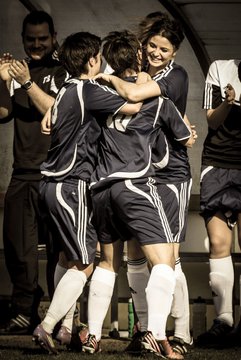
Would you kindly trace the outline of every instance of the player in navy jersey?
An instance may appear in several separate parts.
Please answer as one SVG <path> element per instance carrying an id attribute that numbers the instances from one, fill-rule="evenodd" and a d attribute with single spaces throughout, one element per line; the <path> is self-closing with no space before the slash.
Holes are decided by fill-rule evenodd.
<path id="1" fill-rule="evenodd" d="M 53 290 L 53 274 L 56 261 L 51 249 L 51 238 L 49 230 L 42 216 L 38 190 L 41 177 L 40 165 L 46 158 L 51 139 L 41 134 L 41 122 L 43 115 L 54 102 L 58 90 L 68 75 L 56 57 L 55 50 L 57 46 L 56 32 L 51 16 L 43 11 L 32 11 L 25 18 L 22 25 L 22 41 L 27 58 L 22 60 L 13 58 L 9 53 L 4 54 L 0 61 L 0 113 L 1 123 L 13 122 L 13 169 L 10 182 L 4 200 L 3 239 L 5 261 L 13 287 L 11 296 L 10 319 L 0 329 L 0 335 L 27 334 L 31 333 L 39 321 L 38 306 L 43 295 L 43 291 L 38 284 L 38 245 L 46 244 L 47 264 L 47 282 L 50 297 Z"/>
<path id="2" fill-rule="evenodd" d="M 143 259 L 143 252 L 153 268 L 147 289 L 149 304 L 148 318 L 149 322 L 148 331 L 143 332 L 142 341 L 143 347 L 149 346 L 152 351 L 160 352 L 160 348 L 155 339 L 160 340 L 165 354 L 172 358 L 183 358 L 180 354 L 174 353 L 167 342 L 165 334 L 166 319 L 169 313 L 169 303 L 172 297 L 172 286 L 174 282 L 174 275 L 171 265 L 173 257 L 173 239 L 166 215 L 162 207 L 162 201 L 156 191 L 156 180 L 150 176 L 155 174 L 154 167 L 150 168 L 151 172 L 147 172 L 146 164 L 150 164 L 150 153 L 147 146 L 148 133 L 153 132 L 152 127 L 159 125 L 158 132 L 161 136 L 160 125 L 168 127 L 172 121 L 176 126 L 175 130 L 180 131 L 179 136 L 173 135 L 180 140 L 191 136 L 190 131 L 173 104 L 169 99 L 157 99 L 145 101 L 140 112 L 131 118 L 111 117 L 102 130 L 103 134 L 100 142 L 100 157 L 96 170 L 91 178 L 91 183 L 94 211 L 96 215 L 97 227 L 100 236 L 102 247 L 102 260 L 93 275 L 90 287 L 88 307 L 88 322 L 90 334 L 87 344 L 82 345 L 84 350 L 94 354 L 99 348 L 102 324 L 111 298 L 117 270 L 119 266 L 121 246 L 118 241 L 119 236 L 125 239 L 135 236 L 144 251 L 135 254 Z M 136 77 L 136 69 L 132 68 L 133 60 L 138 52 L 139 44 L 136 38 L 132 34 L 113 32 L 107 37 L 103 49 L 103 53 L 108 63 L 118 76 L 132 75 Z M 161 281 L 157 291 L 162 302 L 152 306 L 158 297 L 153 295 L 155 284 L 154 278 L 160 277 Z M 170 291 L 170 298 L 163 290 L 164 282 Z M 98 300 L 103 306 L 95 310 Z M 161 146 L 165 145 L 165 140 L 163 136 Z M 144 291 L 141 296 L 145 297 Z M 145 276 L 149 279 L 149 274 Z"/>
<path id="3" fill-rule="evenodd" d="M 141 39 L 146 61 L 146 69 L 153 79 L 144 84 L 134 84 L 128 83 L 112 75 L 97 75 L 113 85 L 122 96 L 131 101 L 139 101 L 145 99 L 149 96 L 163 95 L 171 99 L 187 123 L 189 122 L 185 114 L 186 108 L 188 85 L 188 77 L 184 68 L 174 62 L 176 53 L 184 37 L 181 29 L 179 25 L 176 21 L 172 20 L 165 14 L 154 15 L 155 21 L 147 20 L 145 31 L 143 23 Z M 193 342 L 190 333 L 189 308 L 189 298 L 187 285 L 185 276 L 182 270 L 179 255 L 179 243 L 185 240 L 185 236 L 187 220 L 188 207 L 192 184 L 189 161 L 186 148 L 179 143 L 175 142 L 168 129 L 164 130 L 167 139 L 169 151 L 169 163 L 164 169 L 160 167 L 156 166 L 156 171 L 159 193 L 163 195 L 164 203 L 168 204 L 172 198 L 175 210 L 172 217 L 172 221 L 176 221 L 176 225 L 178 229 L 174 236 L 176 265 L 175 268 L 175 273 L 177 284 L 175 291 L 172 312 L 175 319 L 175 334 L 174 342 L 180 344 L 184 350 L 184 346 Z M 159 142 L 157 137 L 156 147 L 154 146 L 152 158 L 153 163 L 158 164 L 159 150 Z"/>
<path id="4" fill-rule="evenodd" d="M 36 327 L 33 334 L 33 338 L 38 344 L 51 353 L 57 353 L 51 334 L 55 326 L 71 309 L 73 314 L 76 302 L 82 291 L 88 277 L 92 272 L 97 242 L 97 237 L 92 222 L 92 213 L 91 201 L 88 190 L 89 178 L 95 167 L 97 151 L 97 140 L 101 130 L 94 117 L 96 103 L 92 99 L 97 88 L 101 100 L 98 104 L 98 114 L 104 118 L 119 111 L 129 115 L 135 113 L 140 109 L 140 105 L 129 104 L 111 89 L 88 82 L 89 78 L 99 72 L 101 64 L 100 46 L 101 42 L 100 38 L 87 32 L 81 32 L 68 36 L 58 51 L 60 61 L 72 77 L 61 88 L 52 109 L 51 118 L 51 144 L 47 159 L 41 166 L 41 171 L 44 176 L 40 186 L 40 194 L 46 205 L 51 219 L 57 228 L 61 236 L 61 246 L 68 262 L 68 268 L 59 281 L 48 311 L 41 324 Z M 71 328 L 65 318 L 56 337 L 62 344 L 70 345 L 71 340 Z M 92 88 L 92 93 L 88 92 Z"/>
<path id="5" fill-rule="evenodd" d="M 209 281 L 211 287 L 216 314 L 213 326 L 205 333 L 198 336 L 198 344 L 205 346 L 235 345 L 240 344 L 241 321 L 236 330 L 232 331 L 233 327 L 233 300 L 234 272 L 231 251 L 233 230 L 237 222 L 238 238 L 239 244 L 241 244 L 241 139 L 241 110 L 240 105 L 241 83 L 241 60 L 216 60 L 211 64 L 206 78 L 203 107 L 207 110 L 208 133 L 203 146 L 202 159 L 200 200 L 201 212 L 205 222 L 210 244 L 210 257 L 209 264 L 210 268 Z"/>

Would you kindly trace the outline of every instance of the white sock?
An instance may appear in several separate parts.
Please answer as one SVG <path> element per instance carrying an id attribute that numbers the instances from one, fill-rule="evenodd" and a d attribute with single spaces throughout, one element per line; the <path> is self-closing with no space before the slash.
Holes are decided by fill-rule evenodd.
<path id="1" fill-rule="evenodd" d="M 66 314 L 64 318 L 63 317 L 62 326 L 65 326 L 67 330 L 71 333 L 72 333 L 74 317 L 74 315 L 76 307 L 76 302 L 75 302 L 70 309 Z"/>
<path id="2" fill-rule="evenodd" d="M 175 277 L 176 281 L 173 299 L 171 311 L 171 315 L 174 319 L 175 323 L 174 330 L 174 336 L 183 339 L 188 345 L 191 341 L 190 328 L 190 317 L 189 300 L 189 296 L 187 283 L 185 275 L 182 270 L 180 259 L 181 258 L 177 258 L 175 266 Z"/>
<path id="3" fill-rule="evenodd" d="M 147 331 L 148 319 L 148 310 L 146 298 L 146 294 L 145 292 L 150 275 L 149 269 L 148 269 L 146 257 L 138 260 L 129 260 L 128 258 L 127 267 L 128 270 L 127 275 L 128 281 L 131 292 L 136 314 L 138 318 L 140 325 L 140 331 Z"/>
<path id="4" fill-rule="evenodd" d="M 153 267 L 151 272 L 149 281 L 146 290 L 146 295 L 148 307 L 148 330 L 151 331 L 154 336 L 157 340 L 162 340 L 166 339 L 166 324 L 168 316 L 170 312 L 173 296 L 175 284 L 175 277 L 174 270 L 170 266 L 163 264 L 158 264 Z"/>
<path id="5" fill-rule="evenodd" d="M 116 276 L 114 272 L 102 268 L 97 266 L 92 276 L 90 284 L 88 300 L 88 321 L 89 333 L 95 336 L 98 342 L 101 338 L 102 330 L 103 323 L 107 313 L 111 300 L 113 292 Z"/>
<path id="6" fill-rule="evenodd" d="M 234 272 L 232 260 L 231 256 L 219 259 L 209 259 L 210 265 L 210 272 L 209 276 L 210 280 L 209 284 L 210 284 L 212 291 L 214 304 L 217 316 L 217 320 L 218 319 L 226 323 L 231 326 L 233 325 L 233 313 L 232 300 L 234 281 Z"/>
<path id="7" fill-rule="evenodd" d="M 68 331 L 71 332 L 72 332 L 73 322 L 73 318 L 76 305 L 75 303 L 67 313 L 64 318 L 62 322 L 62 326 L 65 326 Z M 64 275 L 66 273 L 68 269 L 62 266 L 57 263 L 55 270 L 54 277 L 54 284 L 55 288 L 56 288 L 59 282 Z"/>
<path id="8" fill-rule="evenodd" d="M 52 333 L 55 326 L 67 313 L 70 309 L 76 302 L 82 292 L 87 279 L 85 273 L 81 271 L 73 269 L 68 269 L 67 271 L 60 281 L 55 290 L 54 295 L 47 313 L 42 323 L 43 327 L 48 333 Z"/>
<path id="9" fill-rule="evenodd" d="M 54 274 L 54 287 L 56 288 L 59 282 L 64 275 L 67 271 L 68 269 L 64 267 L 63 267 L 57 263 Z"/>

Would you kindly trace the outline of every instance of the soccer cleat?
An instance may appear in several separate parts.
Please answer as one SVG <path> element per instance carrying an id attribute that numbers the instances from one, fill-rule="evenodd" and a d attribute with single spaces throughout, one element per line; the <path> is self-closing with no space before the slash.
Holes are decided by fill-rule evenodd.
<path id="1" fill-rule="evenodd" d="M 168 339 L 169 342 L 173 350 L 174 351 L 182 355 L 188 354 L 193 346 L 193 339 L 191 339 L 191 341 L 189 344 L 187 343 L 182 339 L 178 337 L 174 336 L 170 336 Z"/>
<path id="2" fill-rule="evenodd" d="M 82 351 L 87 353 L 92 354 L 97 353 L 101 351 L 100 345 L 100 341 L 97 341 L 95 335 L 93 335 L 89 334 L 87 339 L 82 345 Z"/>
<path id="3" fill-rule="evenodd" d="M 78 328 L 78 337 L 81 343 L 84 344 L 87 340 L 89 335 L 88 326 L 86 324 L 82 323 L 80 323 L 80 326 Z"/>
<path id="4" fill-rule="evenodd" d="M 164 358 L 162 355 L 162 353 L 159 345 L 157 341 L 154 337 L 152 333 L 149 331 L 147 331 L 143 333 L 140 340 L 141 344 L 141 353 L 153 353 L 158 356 Z"/>
<path id="5" fill-rule="evenodd" d="M 30 319 L 21 314 L 19 314 L 14 318 L 10 319 L 9 321 L 4 327 L 0 328 L 0 335 L 24 335 L 31 334 Z"/>
<path id="6" fill-rule="evenodd" d="M 61 326 L 60 329 L 57 334 L 56 337 L 55 337 L 58 342 L 62 345 L 66 345 L 66 346 L 70 345 L 71 341 L 72 335 L 67 329 L 65 326 Z"/>
<path id="7" fill-rule="evenodd" d="M 53 341 L 51 334 L 49 334 L 44 330 L 42 325 L 40 323 L 35 329 L 33 333 L 33 337 L 32 339 L 36 344 L 40 345 L 43 349 L 47 350 L 49 354 L 58 354 L 58 352 Z"/>
<path id="8" fill-rule="evenodd" d="M 146 334 L 139 331 L 137 331 L 133 336 L 130 342 L 127 347 L 126 347 L 124 351 L 130 354 L 140 354 L 142 351 L 142 342 L 141 344 L 142 338 L 142 334 Z"/>
<path id="9" fill-rule="evenodd" d="M 180 360 L 184 359 L 184 356 L 181 354 L 177 352 L 175 352 L 167 339 L 163 340 L 159 340 L 158 342 L 160 346 L 161 352 L 164 356 L 167 359 L 176 360 Z"/>
<path id="10" fill-rule="evenodd" d="M 229 348 L 236 347 L 240 347 L 241 345 L 241 323 L 240 323 L 236 326 L 238 327 L 233 328 L 228 334 L 227 333 L 218 347 L 218 349 Z"/>
<path id="11" fill-rule="evenodd" d="M 206 332 L 202 334 L 197 337 L 196 345 L 200 347 L 219 347 L 225 340 L 228 334 L 232 331 L 233 327 L 230 326 L 224 322 L 217 319 L 215 319 L 211 328 Z"/>

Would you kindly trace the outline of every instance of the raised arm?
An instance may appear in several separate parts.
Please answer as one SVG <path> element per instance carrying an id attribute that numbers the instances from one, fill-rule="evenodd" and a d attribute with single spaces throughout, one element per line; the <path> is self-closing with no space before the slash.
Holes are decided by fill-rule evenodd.
<path id="1" fill-rule="evenodd" d="M 42 112 L 43 116 L 49 108 L 53 105 L 55 99 L 51 96 L 46 93 L 41 89 L 39 87 L 35 82 L 32 82 L 32 85 L 26 90 L 28 95 L 31 99 L 34 104 L 41 114 Z M 17 60 L 13 60 L 13 61 L 10 65 L 9 69 L 9 73 L 21 86 L 27 83 L 31 78 L 28 65 L 25 60 L 21 61 Z"/>
<path id="2" fill-rule="evenodd" d="M 143 104 L 143 103 L 141 100 L 140 102 L 134 103 L 126 103 L 120 111 L 119 113 L 126 115 L 133 115 L 139 112 L 140 111 Z M 143 84 L 150 80 L 151 79 L 150 75 L 144 72 L 140 72 L 137 77 L 136 84 Z"/>
<path id="3" fill-rule="evenodd" d="M 100 73 L 94 79 L 101 79 L 114 87 L 119 94 L 121 96 L 125 99 L 129 101 L 134 103 L 142 101 L 149 98 L 161 95 L 161 91 L 159 86 L 156 81 L 150 80 L 143 84 L 138 84 L 125 81 L 113 75 Z"/>
<path id="4" fill-rule="evenodd" d="M 222 124 L 223 124 L 230 111 L 233 104 L 235 100 L 235 91 L 231 84 L 227 84 L 225 94 L 226 94 L 226 98 L 225 99 L 217 108 L 213 109 L 208 109 L 207 112 L 207 119 L 208 125 L 211 129 L 215 130 Z"/>
<path id="5" fill-rule="evenodd" d="M 0 59 L 0 119 L 2 119 L 6 118 L 11 114 L 12 110 L 12 104 L 10 94 L 10 89 L 11 77 L 8 71 L 9 69 L 10 64 L 12 60 L 12 55 L 8 53 L 5 53 Z"/>

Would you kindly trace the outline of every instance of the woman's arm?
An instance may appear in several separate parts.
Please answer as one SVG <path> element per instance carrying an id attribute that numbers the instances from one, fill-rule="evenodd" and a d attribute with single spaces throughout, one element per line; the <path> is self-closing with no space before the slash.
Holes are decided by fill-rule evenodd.
<path id="1" fill-rule="evenodd" d="M 134 103 L 142 101 L 149 98 L 161 95 L 161 91 L 159 86 L 156 81 L 152 80 L 148 81 L 143 84 L 138 84 L 125 81 L 113 75 L 100 73 L 94 79 L 101 79 L 110 84 L 114 87 L 119 94 L 121 96 L 125 99 L 129 101 Z"/>
<path id="2" fill-rule="evenodd" d="M 207 112 L 207 119 L 208 125 L 211 129 L 215 130 L 222 124 L 223 124 L 231 109 L 233 102 L 234 104 L 235 98 L 235 91 L 231 84 L 227 84 L 226 91 L 225 90 L 226 97 L 225 99 L 217 108 L 213 109 L 208 109 Z"/>

